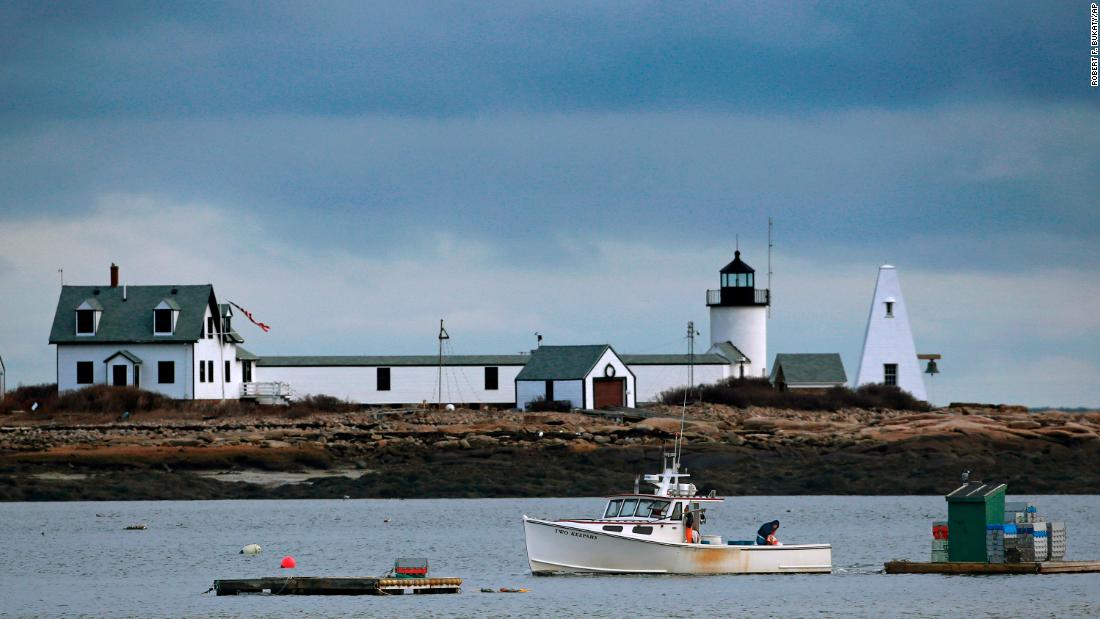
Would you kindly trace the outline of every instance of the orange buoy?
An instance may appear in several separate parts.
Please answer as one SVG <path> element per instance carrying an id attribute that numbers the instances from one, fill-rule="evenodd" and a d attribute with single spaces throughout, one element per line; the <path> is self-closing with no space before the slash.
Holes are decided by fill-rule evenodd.
<path id="1" fill-rule="evenodd" d="M 294 557 L 288 555 L 283 557 L 281 561 L 280 567 L 285 569 L 296 568 L 296 563 Z"/>

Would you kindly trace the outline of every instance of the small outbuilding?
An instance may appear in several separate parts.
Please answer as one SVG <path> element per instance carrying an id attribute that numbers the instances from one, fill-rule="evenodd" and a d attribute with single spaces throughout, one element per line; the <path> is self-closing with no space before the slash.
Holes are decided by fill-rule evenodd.
<path id="1" fill-rule="evenodd" d="M 531 403 L 541 400 L 548 401 L 568 402 L 572 408 L 587 408 L 592 409 L 635 406 L 636 383 L 635 375 L 609 344 L 605 345 L 543 346 L 535 350 L 526 364 L 515 378 L 517 407 L 526 410 Z"/>
<path id="2" fill-rule="evenodd" d="M 841 357 L 838 353 L 782 353 L 776 355 L 770 378 L 772 385 L 781 391 L 792 390 L 816 390 L 821 391 L 846 384 L 847 380 Z"/>

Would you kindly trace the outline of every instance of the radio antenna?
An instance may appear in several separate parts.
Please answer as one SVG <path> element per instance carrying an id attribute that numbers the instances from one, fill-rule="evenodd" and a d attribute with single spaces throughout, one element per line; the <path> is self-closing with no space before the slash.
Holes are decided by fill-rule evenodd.
<path id="1" fill-rule="evenodd" d="M 771 318 L 771 311 L 770 294 L 772 286 L 772 260 L 773 238 L 773 221 L 771 217 L 768 217 L 768 268 L 767 273 L 768 295 L 769 302 L 767 306 L 767 317 Z"/>

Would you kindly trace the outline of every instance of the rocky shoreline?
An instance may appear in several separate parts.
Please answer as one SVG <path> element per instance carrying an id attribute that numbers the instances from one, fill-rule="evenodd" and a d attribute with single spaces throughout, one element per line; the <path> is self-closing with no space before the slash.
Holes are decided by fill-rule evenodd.
<path id="1" fill-rule="evenodd" d="M 589 496 L 628 490 L 639 472 L 653 472 L 680 425 L 678 407 L 654 407 L 633 415 L 499 411 L 373 411 L 285 416 L 276 409 L 256 409 L 256 414 L 199 417 L 173 412 L 142 414 L 124 423 L 86 414 L 37 419 L 25 413 L 0 417 L 0 501 L 388 497 Z M 1017 407 L 960 407 L 927 412 L 852 409 L 833 412 L 812 412 L 700 404 L 688 408 L 684 461 L 701 490 L 725 494 L 938 494 L 949 490 L 961 471 L 970 469 L 974 477 L 1009 481 L 1013 493 L 1100 493 L 1100 413 L 1029 412 Z"/>

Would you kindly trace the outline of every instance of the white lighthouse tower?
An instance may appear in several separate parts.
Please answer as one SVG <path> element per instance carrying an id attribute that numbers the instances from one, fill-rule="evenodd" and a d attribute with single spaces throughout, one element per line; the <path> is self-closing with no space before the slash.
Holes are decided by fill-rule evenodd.
<path id="1" fill-rule="evenodd" d="M 767 309 L 770 304 L 770 291 L 766 289 L 756 289 L 754 280 L 755 270 L 740 259 L 740 251 L 736 251 L 734 260 L 720 270 L 720 289 L 707 291 L 707 304 L 710 316 L 710 341 L 713 349 L 725 343 L 729 343 L 736 347 L 747 359 L 738 364 L 743 377 L 767 377 Z"/>
<path id="2" fill-rule="evenodd" d="M 887 264 L 880 267 L 870 310 L 856 383 L 857 387 L 864 384 L 881 383 L 897 386 L 921 400 L 927 400 L 926 392 L 910 327 L 906 305 L 901 291 L 897 270 L 894 266 Z"/>

